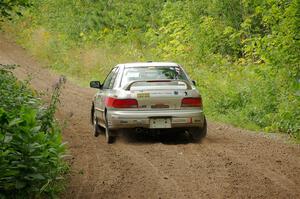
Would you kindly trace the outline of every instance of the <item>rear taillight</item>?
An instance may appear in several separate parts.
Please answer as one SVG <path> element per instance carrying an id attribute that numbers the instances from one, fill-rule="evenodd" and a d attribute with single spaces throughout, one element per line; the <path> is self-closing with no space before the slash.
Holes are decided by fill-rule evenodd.
<path id="1" fill-rule="evenodd" d="M 138 107 L 138 103 L 136 99 L 119 99 L 108 97 L 105 102 L 106 102 L 106 106 L 108 107 L 115 108 L 136 108 Z"/>
<path id="2" fill-rule="evenodd" d="M 202 99 L 199 97 L 195 98 L 183 98 L 181 103 L 181 107 L 202 107 Z"/>

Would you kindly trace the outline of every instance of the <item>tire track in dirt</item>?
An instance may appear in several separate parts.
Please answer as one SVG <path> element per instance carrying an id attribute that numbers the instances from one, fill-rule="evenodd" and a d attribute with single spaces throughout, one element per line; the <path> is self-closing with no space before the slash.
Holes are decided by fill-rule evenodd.
<path id="1" fill-rule="evenodd" d="M 62 122 L 67 120 L 67 126 L 63 132 L 64 141 L 68 142 L 68 147 L 72 157 L 69 161 L 71 165 L 71 173 L 68 178 L 69 182 L 66 192 L 60 198 L 300 198 L 300 145 L 285 144 L 283 139 L 268 137 L 263 134 L 257 134 L 231 127 L 227 125 L 209 122 L 208 137 L 201 143 L 188 143 L 185 135 L 170 134 L 154 136 L 145 134 L 141 135 L 131 132 L 124 133 L 113 146 L 105 144 L 103 135 L 95 139 L 92 135 L 89 120 L 90 103 L 95 90 L 80 87 L 68 81 L 62 92 L 61 103 L 57 113 L 57 118 Z M 0 64 L 18 64 L 22 67 L 17 68 L 14 73 L 21 79 L 25 79 L 31 74 L 31 84 L 34 89 L 48 93 L 57 80 L 59 76 L 44 68 L 21 48 L 0 34 Z"/>

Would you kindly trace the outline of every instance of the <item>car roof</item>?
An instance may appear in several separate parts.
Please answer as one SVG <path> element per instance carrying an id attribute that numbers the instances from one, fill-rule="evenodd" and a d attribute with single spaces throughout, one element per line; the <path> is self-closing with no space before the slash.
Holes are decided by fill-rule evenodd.
<path id="1" fill-rule="evenodd" d="M 150 67 L 161 66 L 159 67 L 164 66 L 179 66 L 179 64 L 172 62 L 135 62 L 133 63 L 127 63 L 119 64 L 117 65 L 122 65 L 126 67 L 145 67 L 152 66 Z"/>

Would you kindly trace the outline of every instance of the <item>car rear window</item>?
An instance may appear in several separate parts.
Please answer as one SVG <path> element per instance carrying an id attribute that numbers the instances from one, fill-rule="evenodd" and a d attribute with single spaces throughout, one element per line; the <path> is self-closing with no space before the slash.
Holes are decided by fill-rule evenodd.
<path id="1" fill-rule="evenodd" d="M 126 67 L 124 71 L 122 79 L 121 86 L 123 86 L 129 83 L 130 82 L 138 80 L 185 80 L 189 80 L 188 79 L 185 74 L 180 67 L 173 66 L 167 67 L 169 66 L 156 66 L 154 67 Z"/>

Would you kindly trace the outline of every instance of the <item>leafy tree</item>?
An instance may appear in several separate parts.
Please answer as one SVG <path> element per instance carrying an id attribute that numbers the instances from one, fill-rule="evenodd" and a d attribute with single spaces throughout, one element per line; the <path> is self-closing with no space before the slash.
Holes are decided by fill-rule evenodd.
<path id="1" fill-rule="evenodd" d="M 31 5 L 30 0 L 4 0 L 0 1 L 0 20 L 2 16 L 3 17 L 8 17 L 13 13 L 20 15 L 21 15 L 20 8 L 22 7 L 26 7 Z"/>

